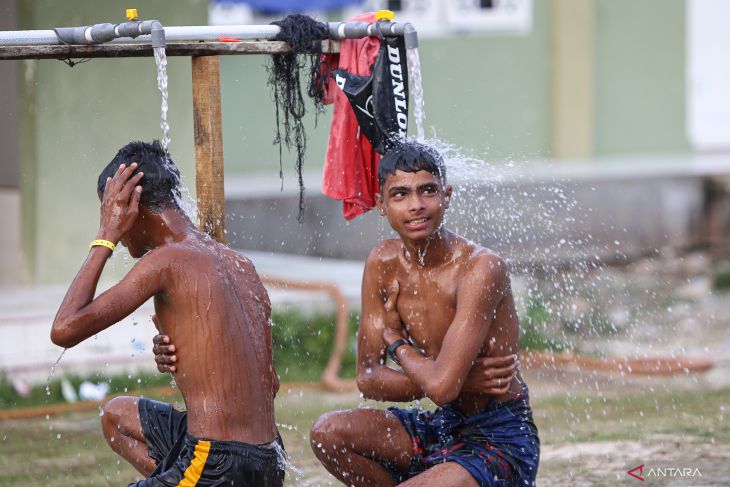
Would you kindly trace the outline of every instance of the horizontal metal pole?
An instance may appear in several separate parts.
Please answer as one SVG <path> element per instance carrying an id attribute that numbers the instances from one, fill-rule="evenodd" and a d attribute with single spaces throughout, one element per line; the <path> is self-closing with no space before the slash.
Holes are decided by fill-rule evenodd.
<path id="1" fill-rule="evenodd" d="M 124 44 L 108 43 L 96 45 L 48 45 L 0 46 L 0 60 L 45 59 L 94 58 L 145 57 L 153 57 L 153 48 L 148 44 Z M 291 52 L 291 48 L 287 43 L 279 41 L 242 41 L 238 42 L 196 42 L 168 44 L 166 48 L 166 56 L 240 55 L 269 54 L 277 54 Z M 323 52 L 328 53 L 339 52 L 339 42 L 327 40 L 323 42 Z"/>
<path id="2" fill-rule="evenodd" d="M 196 41 L 217 41 L 222 38 L 226 38 L 246 40 L 273 40 L 280 32 L 280 27 L 273 25 L 229 25 L 225 26 L 179 26 L 165 27 L 165 39 L 169 42 Z M 150 42 L 150 35 L 143 35 L 134 39 L 128 38 L 122 38 L 112 41 L 112 43 Z"/>
<path id="3" fill-rule="evenodd" d="M 0 46 L 9 45 L 51 45 L 60 43 L 58 36 L 53 30 L 26 30 L 22 31 L 0 31 Z"/>
<path id="4" fill-rule="evenodd" d="M 224 26 L 164 26 L 165 38 L 167 42 L 201 41 L 217 41 L 222 38 L 228 38 L 246 40 L 273 40 L 280 32 L 280 28 L 275 25 L 228 25 Z M 415 36 L 415 30 L 411 24 L 399 22 L 382 22 L 369 23 L 362 22 L 328 22 L 329 34 L 332 39 L 359 38 L 378 35 Z M 59 40 L 54 30 L 0 31 L 0 46 L 41 45 L 53 45 L 66 44 Z M 147 43 L 151 41 L 150 35 L 141 35 L 135 38 L 123 37 L 109 42 L 113 44 Z"/>
<path id="5" fill-rule="evenodd" d="M 172 26 L 164 27 L 165 38 L 168 42 L 189 41 L 216 41 L 221 38 L 232 38 L 244 40 L 253 40 L 257 39 L 272 40 L 280 31 L 279 26 L 269 25 L 234 25 L 230 26 Z M 24 31 L 0 31 L 0 46 L 11 45 L 46 45 L 65 44 L 59 40 L 54 30 L 28 30 Z M 127 37 L 113 40 L 112 43 L 149 43 L 151 39 L 150 35 L 141 35 L 134 39 Z"/>

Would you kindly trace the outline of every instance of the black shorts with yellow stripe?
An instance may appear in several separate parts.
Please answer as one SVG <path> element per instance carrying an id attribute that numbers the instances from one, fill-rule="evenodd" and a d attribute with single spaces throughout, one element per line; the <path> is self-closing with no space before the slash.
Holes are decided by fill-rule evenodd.
<path id="1" fill-rule="evenodd" d="M 157 463 L 157 467 L 150 477 L 129 485 L 136 487 L 198 487 L 243 486 L 281 487 L 284 479 L 283 460 L 279 455 L 284 455 L 280 437 L 274 442 L 264 445 L 255 445 L 233 441 L 224 441 L 195 438 L 187 433 L 187 414 L 169 404 L 142 398 L 139 402 L 140 419 L 150 455 Z"/>

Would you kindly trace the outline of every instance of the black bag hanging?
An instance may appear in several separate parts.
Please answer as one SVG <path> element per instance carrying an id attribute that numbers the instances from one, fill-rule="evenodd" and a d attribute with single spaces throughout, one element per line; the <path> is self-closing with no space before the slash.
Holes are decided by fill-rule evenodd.
<path id="1" fill-rule="evenodd" d="M 408 75 L 405 42 L 403 37 L 384 37 L 371 76 L 355 76 L 343 70 L 335 70 L 332 74 L 339 88 L 344 91 L 353 108 L 361 130 L 371 143 L 374 149 L 381 154 L 385 153 L 397 140 L 406 138 L 408 123 Z"/>

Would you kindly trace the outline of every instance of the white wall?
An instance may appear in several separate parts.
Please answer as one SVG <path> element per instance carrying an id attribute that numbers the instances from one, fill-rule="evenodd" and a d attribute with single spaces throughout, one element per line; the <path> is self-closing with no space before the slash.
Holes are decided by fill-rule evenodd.
<path id="1" fill-rule="evenodd" d="M 730 149 L 730 27 L 730 0 L 687 0 L 687 131 L 690 142 L 698 151 L 717 151 Z"/>

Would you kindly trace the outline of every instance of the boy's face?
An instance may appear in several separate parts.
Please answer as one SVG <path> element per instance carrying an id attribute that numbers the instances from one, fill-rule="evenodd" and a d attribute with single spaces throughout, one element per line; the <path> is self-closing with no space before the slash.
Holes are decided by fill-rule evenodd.
<path id="1" fill-rule="evenodd" d="M 397 170 L 394 175 L 388 176 L 380 195 L 375 195 L 381 215 L 387 215 L 390 226 L 403 238 L 416 241 L 428 238 L 432 234 L 440 227 L 446 209 L 449 205 L 452 190 L 451 186 L 444 187 L 441 180 L 436 176 L 425 170 L 421 170 L 414 173 Z"/>
<path id="2" fill-rule="evenodd" d="M 144 217 L 140 215 L 137 222 L 128 233 L 123 236 L 120 241 L 127 249 L 131 257 L 138 259 L 142 257 L 148 250 L 146 245 L 141 241 L 144 237 L 139 233 L 144 234 L 144 229 L 140 232 L 138 229 L 143 227 L 138 224 L 140 219 Z"/>

